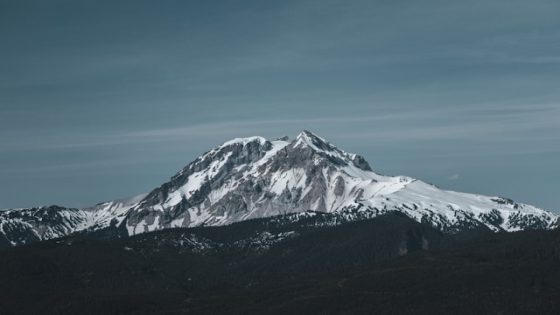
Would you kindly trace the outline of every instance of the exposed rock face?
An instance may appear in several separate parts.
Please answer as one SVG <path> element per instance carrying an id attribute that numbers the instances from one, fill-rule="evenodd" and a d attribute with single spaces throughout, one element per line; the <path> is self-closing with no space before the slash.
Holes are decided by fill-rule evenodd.
<path id="1" fill-rule="evenodd" d="M 68 208 L 57 206 L 42 207 L 23 209 L 4 210 L 0 212 L 0 247 L 7 245 L 21 245 L 43 240 L 65 236 L 79 231 L 90 230 L 96 230 L 119 225 L 125 218 L 127 211 L 145 197 L 145 195 L 140 195 L 132 198 L 101 203 L 92 207 L 83 209 Z"/>
<path id="2" fill-rule="evenodd" d="M 131 209 L 125 223 L 130 235 L 168 227 L 207 225 L 220 225 L 250 219 L 290 213 L 301 213 L 309 210 L 321 212 L 338 213 L 347 217 L 362 218 L 374 216 L 391 211 L 400 211 L 417 220 L 427 222 L 442 230 L 451 232 L 479 226 L 487 226 L 494 230 L 514 230 L 532 228 L 549 228 L 555 225 L 556 215 L 527 205 L 518 204 L 508 199 L 443 191 L 429 184 L 405 176 L 391 177 L 375 174 L 362 156 L 344 152 L 309 131 L 304 131 L 292 141 L 283 138 L 271 142 L 259 137 L 232 140 L 217 148 L 206 153 L 183 169 L 168 182 L 148 195 L 146 199 Z"/>
<path id="3" fill-rule="evenodd" d="M 392 211 L 399 211 L 420 222 L 426 222 L 444 231 L 453 232 L 484 225 L 494 230 L 546 229 L 558 226 L 558 216 L 546 211 L 505 198 L 475 195 L 441 190 L 434 186 L 405 176 L 383 176 L 373 172 L 363 157 L 342 151 L 309 131 L 304 131 L 291 141 L 287 138 L 269 141 L 261 137 L 235 139 L 205 153 L 185 167 L 167 182 L 147 194 L 124 200 L 103 203 L 87 209 L 46 208 L 0 211 L 0 243 L 18 244 L 66 235 L 77 231 L 102 229 L 110 226 L 126 228 L 130 235 L 167 228 L 207 225 L 222 225 L 249 219 L 267 217 L 291 213 L 306 216 L 310 211 L 333 213 L 335 218 L 330 222 L 342 222 L 369 218 Z"/>
<path id="4" fill-rule="evenodd" d="M 0 232 L 8 243 L 12 245 L 24 244 L 57 237 L 70 234 L 81 227 L 86 227 L 88 224 L 88 216 L 84 211 L 77 209 L 72 209 L 55 206 L 32 208 L 28 209 L 10 210 L 0 212 Z"/>

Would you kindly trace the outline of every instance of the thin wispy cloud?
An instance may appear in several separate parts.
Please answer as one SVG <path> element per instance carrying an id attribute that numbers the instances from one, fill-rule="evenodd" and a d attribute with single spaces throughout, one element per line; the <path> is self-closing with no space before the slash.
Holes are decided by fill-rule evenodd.
<path id="1" fill-rule="evenodd" d="M 541 141 L 551 141 L 560 139 L 560 134 L 553 132 L 560 122 L 560 106 L 548 104 L 500 107 L 496 106 L 490 107 L 454 108 L 382 113 L 374 115 L 331 117 L 315 117 L 291 119 L 259 119 L 222 121 L 193 124 L 186 126 L 151 129 L 112 134 L 66 136 L 61 138 L 45 139 L 39 143 L 31 142 L 26 145 L 20 140 L 14 144 L 25 150 L 59 150 L 95 147 L 143 144 L 183 141 L 187 142 L 197 140 L 202 137 L 219 141 L 225 141 L 235 137 L 266 134 L 273 137 L 294 134 L 303 129 L 323 129 L 328 124 L 338 126 L 337 131 L 329 136 L 333 139 L 344 140 L 353 139 L 378 143 L 396 142 L 457 140 L 466 139 L 485 142 L 492 141 L 531 141 L 538 133 Z M 14 150 L 7 143 L 3 150 Z"/>

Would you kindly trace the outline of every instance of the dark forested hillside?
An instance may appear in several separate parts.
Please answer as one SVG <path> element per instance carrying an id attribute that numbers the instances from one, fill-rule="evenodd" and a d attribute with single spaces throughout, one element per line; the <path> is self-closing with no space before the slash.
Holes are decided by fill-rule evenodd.
<path id="1" fill-rule="evenodd" d="M 0 251 L 0 309 L 3 314 L 162 314 L 187 313 L 201 314 L 294 313 L 344 314 L 367 313 L 552 313 L 560 313 L 560 230 L 493 234 L 485 230 L 475 230 L 453 235 L 443 234 L 429 226 L 420 224 L 402 215 L 390 214 L 373 219 L 334 226 L 313 227 L 313 222 L 278 223 L 280 220 L 257 220 L 221 227 L 164 230 L 128 238 L 106 239 L 84 235 L 64 238 Z"/>

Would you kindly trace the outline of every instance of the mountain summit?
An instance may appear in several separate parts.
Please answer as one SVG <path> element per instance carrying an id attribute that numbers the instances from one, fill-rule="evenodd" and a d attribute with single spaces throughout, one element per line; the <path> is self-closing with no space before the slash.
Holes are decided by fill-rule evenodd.
<path id="1" fill-rule="evenodd" d="M 557 216 L 544 210 L 505 198 L 476 195 L 442 190 L 430 184 L 405 176 L 385 176 L 375 173 L 363 157 L 343 151 L 310 131 L 304 130 L 292 141 L 286 138 L 270 141 L 261 137 L 235 138 L 203 154 L 181 170 L 168 181 L 149 193 L 131 199 L 104 203 L 85 209 L 48 208 L 12 210 L 0 212 L 0 232 L 12 245 L 65 235 L 81 230 L 96 230 L 111 226 L 125 228 L 130 235 L 168 228 L 208 225 L 223 225 L 245 220 L 288 214 L 311 215 L 315 212 L 331 213 L 347 220 L 369 218 L 392 211 L 399 211 L 420 222 L 426 222 L 443 231 L 452 232 L 483 226 L 495 231 L 513 231 L 527 229 L 548 229 L 557 225 Z M 51 227 L 50 218 L 55 218 Z"/>

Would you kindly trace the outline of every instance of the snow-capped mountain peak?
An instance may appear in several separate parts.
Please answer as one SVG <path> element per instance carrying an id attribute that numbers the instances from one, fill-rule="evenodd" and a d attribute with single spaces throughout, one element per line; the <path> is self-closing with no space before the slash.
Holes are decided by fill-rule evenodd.
<path id="1" fill-rule="evenodd" d="M 294 146 L 301 145 L 299 144 L 304 144 L 312 147 L 318 150 L 327 150 L 331 149 L 331 147 L 326 140 L 322 138 L 308 130 L 304 130 L 296 136 L 296 140 Z"/>
<path id="2" fill-rule="evenodd" d="M 290 144 L 294 148 L 302 147 L 309 148 L 320 155 L 327 156 L 333 159 L 337 159 L 340 164 L 353 165 L 363 170 L 371 171 L 371 168 L 367 162 L 362 156 L 355 154 L 346 152 L 329 143 L 327 140 L 307 130 L 304 130 L 297 136 L 295 141 Z"/>
<path id="3" fill-rule="evenodd" d="M 265 144 L 268 140 L 262 137 L 258 136 L 252 136 L 254 137 L 238 138 L 237 138 L 227 141 L 220 146 L 220 148 L 226 147 L 234 145 L 240 145 L 244 146 L 248 144 L 249 143 L 254 143 L 252 142 L 258 143 L 261 145 Z"/>
<path id="4" fill-rule="evenodd" d="M 364 158 L 356 154 L 347 153 L 306 129 L 291 141 L 286 137 L 271 141 L 261 137 L 235 138 L 203 154 L 181 170 L 168 181 L 147 194 L 123 201 L 104 203 L 92 208 L 59 210 L 70 220 L 57 220 L 64 223 L 63 228 L 49 230 L 44 227 L 46 218 L 37 219 L 31 214 L 15 216 L 12 212 L 0 212 L 0 233 L 2 228 L 23 226 L 32 231 L 38 239 L 54 237 L 82 229 L 97 229 L 112 226 L 125 227 L 129 234 L 134 234 L 174 227 L 189 227 L 203 225 L 222 225 L 249 219 L 268 217 L 291 213 L 301 216 L 309 215 L 310 211 L 331 213 L 345 221 L 369 218 L 392 211 L 399 211 L 420 222 L 427 222 L 442 230 L 451 232 L 479 226 L 485 226 L 495 231 L 504 230 L 509 231 L 532 228 L 550 228 L 557 225 L 558 216 L 544 210 L 503 198 L 460 193 L 442 190 L 434 186 L 406 176 L 385 176 L 375 173 Z M 60 231 L 60 233 L 40 233 L 46 230 Z"/>
<path id="5" fill-rule="evenodd" d="M 483 225 L 495 230 L 513 230 L 525 228 L 516 217 L 531 217 L 529 226 L 549 227 L 554 224 L 556 216 L 545 211 L 527 205 L 517 204 L 516 209 L 509 209 L 506 205 L 495 202 L 496 198 L 443 191 L 432 185 L 404 176 L 383 176 L 374 172 L 363 157 L 343 151 L 310 131 L 304 130 L 292 142 L 286 139 L 271 141 L 258 137 L 235 139 L 205 154 L 188 166 L 168 183 L 155 190 L 141 203 L 132 209 L 126 222 L 129 233 L 133 234 L 168 227 L 207 225 L 219 225 L 248 219 L 265 217 L 288 213 L 300 213 L 308 211 L 330 212 L 356 216 L 356 212 L 364 212 L 359 216 L 373 216 L 390 211 L 400 211 L 420 221 L 427 221 L 444 230 L 458 230 L 466 226 Z M 492 220 L 497 215 L 500 219 Z"/>

